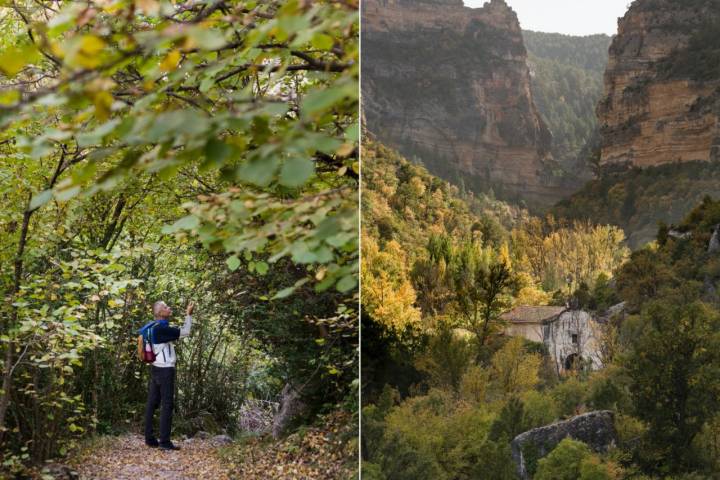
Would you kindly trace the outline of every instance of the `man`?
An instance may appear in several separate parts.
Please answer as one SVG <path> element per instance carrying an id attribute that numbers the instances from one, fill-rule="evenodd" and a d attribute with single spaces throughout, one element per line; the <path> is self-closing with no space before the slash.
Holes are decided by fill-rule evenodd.
<path id="1" fill-rule="evenodd" d="M 162 301 L 158 301 L 153 304 L 153 314 L 157 324 L 152 328 L 153 350 L 156 356 L 156 360 L 151 366 L 151 372 L 148 390 L 148 396 L 145 415 L 145 444 L 151 447 L 158 447 L 163 450 L 180 450 L 170 440 L 175 384 L 175 371 L 176 357 L 173 342 L 189 335 L 192 322 L 193 302 L 187 306 L 184 324 L 181 328 L 170 327 L 168 322 L 173 310 Z M 159 405 L 161 407 L 160 418 L 160 434 L 159 441 L 155 437 L 153 430 L 153 415 Z"/>

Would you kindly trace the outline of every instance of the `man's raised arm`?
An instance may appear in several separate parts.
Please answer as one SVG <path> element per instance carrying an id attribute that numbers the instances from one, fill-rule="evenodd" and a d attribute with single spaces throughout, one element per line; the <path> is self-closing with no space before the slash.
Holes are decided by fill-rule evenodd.
<path id="1" fill-rule="evenodd" d="M 186 311 L 186 315 L 185 319 L 184 324 L 180 329 L 180 333 L 179 338 L 187 337 L 190 333 L 192 324 L 192 319 L 191 315 L 193 311 L 194 307 L 194 303 L 191 302 L 187 307 Z"/>

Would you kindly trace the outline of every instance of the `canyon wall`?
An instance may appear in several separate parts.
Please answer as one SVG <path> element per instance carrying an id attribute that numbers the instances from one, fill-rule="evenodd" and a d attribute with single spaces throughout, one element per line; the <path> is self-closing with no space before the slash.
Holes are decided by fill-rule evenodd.
<path id="1" fill-rule="evenodd" d="M 649 167 L 673 162 L 712 161 L 720 159 L 720 0 L 636 0 L 619 23 L 618 34 L 613 40 L 609 53 L 609 61 L 605 76 L 605 93 L 597 108 L 602 137 L 600 164 L 606 167 L 628 166 Z"/>
<path id="2" fill-rule="evenodd" d="M 523 200 L 532 208 L 547 207 L 569 192 L 568 182 L 550 152 L 552 136 L 533 103 L 526 51 L 516 13 L 502 0 L 493 0 L 480 8 L 465 7 L 461 0 L 364 0 L 362 4 L 362 106 L 366 130 L 380 141 L 398 150 L 408 158 L 421 161 L 435 174 L 477 191 L 491 189 L 500 197 L 511 200 Z"/>

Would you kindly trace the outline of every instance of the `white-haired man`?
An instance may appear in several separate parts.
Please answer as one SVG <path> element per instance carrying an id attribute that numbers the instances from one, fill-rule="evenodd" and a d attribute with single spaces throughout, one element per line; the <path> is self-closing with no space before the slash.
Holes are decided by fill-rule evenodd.
<path id="1" fill-rule="evenodd" d="M 176 356 L 173 342 L 190 334 L 194 304 L 190 303 L 187 307 L 184 324 L 181 328 L 171 327 L 168 320 L 172 314 L 172 310 L 164 301 L 158 301 L 153 304 L 153 313 L 156 323 L 151 328 L 152 345 L 156 358 L 151 368 L 145 416 L 145 444 L 151 447 L 159 447 L 164 450 L 180 450 L 170 440 L 174 397 Z M 155 436 L 153 430 L 153 422 L 154 412 L 160 406 L 160 432 L 159 441 Z"/>

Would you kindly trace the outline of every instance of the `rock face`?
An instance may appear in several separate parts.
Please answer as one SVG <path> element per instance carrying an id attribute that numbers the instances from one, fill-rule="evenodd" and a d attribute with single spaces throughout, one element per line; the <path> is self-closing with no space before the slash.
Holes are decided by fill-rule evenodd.
<path id="1" fill-rule="evenodd" d="M 720 224 L 715 227 L 715 228 L 708 246 L 708 253 L 716 253 L 720 252 Z"/>
<path id="2" fill-rule="evenodd" d="M 551 452 L 557 444 L 567 437 L 586 443 L 594 452 L 604 453 L 617 443 L 617 435 L 614 425 L 614 417 L 612 411 L 596 411 L 577 416 L 571 419 L 528 431 L 517 436 L 511 443 L 512 453 L 520 478 L 527 480 L 531 478 L 528 467 Z"/>
<path id="3" fill-rule="evenodd" d="M 720 37 L 720 0 L 636 0 L 619 23 L 618 34 L 610 46 L 608 67 L 605 76 L 605 95 L 598 105 L 597 112 L 601 130 L 601 166 L 631 166 L 646 167 L 675 162 L 720 160 Z"/>
<path id="4" fill-rule="evenodd" d="M 288 382 L 284 387 L 281 393 L 280 405 L 279 410 L 275 416 L 272 429 L 272 434 L 276 439 L 283 435 L 293 424 L 298 418 L 305 414 L 307 410 L 307 406 L 301 398 L 301 394 L 295 386 Z"/>
<path id="5" fill-rule="evenodd" d="M 464 7 L 462 0 L 367 0 L 362 3 L 362 105 L 366 129 L 382 142 L 398 150 L 408 158 L 419 158 L 435 174 L 453 181 L 460 181 L 473 190 L 493 189 L 497 195 L 510 199 L 523 199 L 535 207 L 548 205 L 569 192 L 550 153 L 552 136 L 533 103 L 523 38 L 516 14 L 503 0 L 492 0 L 481 8 Z"/>

